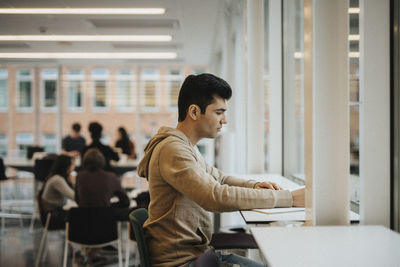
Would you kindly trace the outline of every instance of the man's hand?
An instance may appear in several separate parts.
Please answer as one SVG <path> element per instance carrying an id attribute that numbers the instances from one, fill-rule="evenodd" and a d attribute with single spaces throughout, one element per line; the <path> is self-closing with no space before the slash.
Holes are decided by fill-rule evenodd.
<path id="1" fill-rule="evenodd" d="M 257 183 L 254 187 L 254 189 L 268 189 L 277 190 L 281 190 L 284 189 L 275 183 L 271 182 L 259 182 L 261 183 Z"/>
<path id="2" fill-rule="evenodd" d="M 304 207 L 305 205 L 305 188 L 300 188 L 302 189 L 298 189 L 291 192 L 292 193 L 293 203 L 293 207 Z"/>

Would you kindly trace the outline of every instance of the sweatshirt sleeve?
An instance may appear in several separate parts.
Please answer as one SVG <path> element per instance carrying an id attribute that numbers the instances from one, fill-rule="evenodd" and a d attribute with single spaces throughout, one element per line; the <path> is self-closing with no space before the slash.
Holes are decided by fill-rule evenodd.
<path id="1" fill-rule="evenodd" d="M 58 191 L 64 196 L 72 200 L 74 200 L 74 192 L 73 190 L 67 183 L 63 178 L 59 177 L 57 177 L 57 180 L 53 183 L 55 183 L 54 185 L 57 191 Z"/>
<path id="2" fill-rule="evenodd" d="M 249 188 L 254 188 L 255 184 L 259 183 L 258 182 L 254 180 L 247 180 L 239 178 L 232 176 L 228 176 L 218 169 L 214 167 L 207 165 L 207 172 L 210 174 L 218 181 L 222 184 L 226 184 L 232 186 L 244 187 Z"/>
<path id="3" fill-rule="evenodd" d="M 183 195 L 195 202 L 206 210 L 215 212 L 234 211 L 243 209 L 284 207 L 288 207 L 292 206 L 292 199 L 291 192 L 286 190 L 278 190 L 256 189 L 245 187 L 239 187 L 238 184 L 244 184 L 235 179 L 217 177 L 217 179 L 205 169 L 197 162 L 195 156 L 190 149 L 177 142 L 171 142 L 166 144 L 161 148 L 159 160 L 159 166 L 160 172 L 165 181 Z M 232 185 L 228 185 L 227 181 L 232 181 Z M 218 179 L 221 179 L 222 184 Z"/>

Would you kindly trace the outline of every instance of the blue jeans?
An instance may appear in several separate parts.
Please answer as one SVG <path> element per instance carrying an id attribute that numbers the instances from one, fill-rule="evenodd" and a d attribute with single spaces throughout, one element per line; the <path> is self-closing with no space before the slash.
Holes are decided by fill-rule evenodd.
<path id="1" fill-rule="evenodd" d="M 220 266 L 223 267 L 231 267 L 235 265 L 237 266 L 244 267 L 266 267 L 266 265 L 256 262 L 244 257 L 234 254 L 230 254 L 222 255 L 222 254 L 218 252 L 216 253 L 215 253 L 218 258 L 220 262 Z M 187 264 L 186 267 L 194 267 L 194 260 Z"/>

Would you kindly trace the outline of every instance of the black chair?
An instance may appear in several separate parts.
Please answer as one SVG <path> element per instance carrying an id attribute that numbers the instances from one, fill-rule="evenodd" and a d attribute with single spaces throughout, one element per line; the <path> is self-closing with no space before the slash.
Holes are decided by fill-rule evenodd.
<path id="1" fill-rule="evenodd" d="M 0 180 L 5 180 L 7 179 L 5 171 L 5 166 L 2 158 L 0 156 Z"/>
<path id="2" fill-rule="evenodd" d="M 133 211 L 129 214 L 129 218 L 134 231 L 134 232 L 136 239 L 140 257 L 140 266 L 143 267 L 150 267 L 150 261 L 148 249 L 146 240 L 144 234 L 143 229 L 143 225 L 145 221 L 146 221 L 148 217 L 148 213 L 147 209 L 143 208 L 140 208 Z"/>
<path id="3" fill-rule="evenodd" d="M 116 221 L 114 209 L 107 207 L 102 208 L 71 208 L 68 213 L 68 220 L 66 224 L 66 232 L 63 267 L 67 267 L 68 244 L 75 244 L 82 247 L 95 248 L 99 248 L 116 243 L 118 246 L 118 259 L 119 267 L 122 267 L 121 223 Z"/>
<path id="4" fill-rule="evenodd" d="M 32 159 L 34 153 L 37 152 L 44 152 L 44 147 L 38 146 L 28 146 L 27 149 L 27 157 L 28 159 Z"/>
<path id="5" fill-rule="evenodd" d="M 252 235 L 245 233 L 240 232 L 236 233 L 214 233 L 211 240 L 210 245 L 214 247 L 214 248 L 218 250 L 231 249 L 258 249 L 258 246 Z"/>

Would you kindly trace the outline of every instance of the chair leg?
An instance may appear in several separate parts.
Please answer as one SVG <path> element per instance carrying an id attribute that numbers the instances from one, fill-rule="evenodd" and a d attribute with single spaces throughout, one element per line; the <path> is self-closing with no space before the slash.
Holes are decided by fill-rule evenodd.
<path id="1" fill-rule="evenodd" d="M 65 236 L 65 241 L 64 254 L 63 263 L 63 267 L 66 267 L 67 265 L 68 248 L 68 237 L 69 225 L 70 224 L 66 223 Z"/>
<path id="2" fill-rule="evenodd" d="M 140 264 L 140 258 L 138 246 L 136 241 L 135 243 L 135 266 L 139 266 Z"/>
<path id="3" fill-rule="evenodd" d="M 46 220 L 46 223 L 43 232 L 40 244 L 38 253 L 35 264 L 35 267 L 38 267 L 40 262 L 41 258 L 46 237 L 47 237 L 48 228 L 51 216 L 51 213 L 48 213 Z"/>
<path id="4" fill-rule="evenodd" d="M 118 266 L 120 267 L 124 266 L 122 264 L 122 249 L 121 232 L 121 222 L 118 222 L 118 264 L 119 262 Z"/>
<path id="5" fill-rule="evenodd" d="M 130 226 L 128 221 L 127 226 L 127 237 L 126 246 L 125 251 L 126 249 L 125 262 L 125 267 L 129 267 L 130 251 Z"/>

